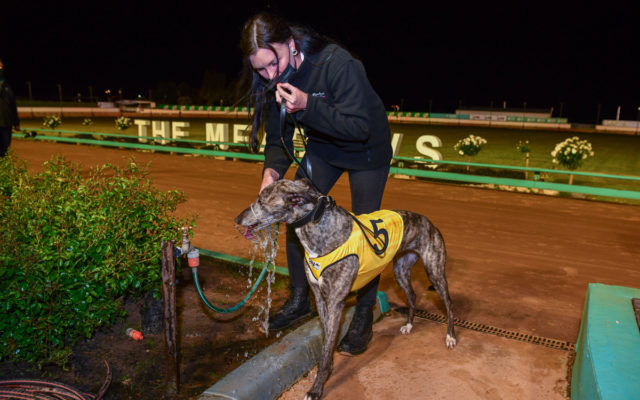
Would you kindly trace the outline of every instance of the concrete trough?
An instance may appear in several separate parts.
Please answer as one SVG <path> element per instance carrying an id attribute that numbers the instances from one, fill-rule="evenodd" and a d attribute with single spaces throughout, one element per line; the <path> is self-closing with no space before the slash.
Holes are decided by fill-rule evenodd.
<path id="1" fill-rule="evenodd" d="M 640 332 L 631 300 L 640 297 L 640 289 L 591 283 L 587 290 L 579 337 L 576 346 L 576 357 L 572 372 L 571 395 L 572 400 L 609 400 L 638 399 L 640 393 Z"/>
<path id="2" fill-rule="evenodd" d="M 271 400 L 276 399 L 286 390 L 318 363 L 322 345 L 322 329 L 318 317 L 312 319 L 253 357 L 202 393 L 198 400 L 230 399 L 239 400 Z M 378 320 L 389 308 L 387 297 L 383 292 L 378 292 L 377 305 L 374 310 L 374 321 Z M 346 332 L 353 315 L 355 306 L 345 310 L 344 319 L 339 336 L 340 339 Z"/>

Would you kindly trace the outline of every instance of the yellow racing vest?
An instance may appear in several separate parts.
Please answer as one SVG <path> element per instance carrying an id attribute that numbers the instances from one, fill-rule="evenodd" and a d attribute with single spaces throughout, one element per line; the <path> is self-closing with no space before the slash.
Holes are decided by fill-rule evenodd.
<path id="1" fill-rule="evenodd" d="M 366 234 L 370 241 L 378 250 L 385 249 L 381 255 L 377 255 L 371 247 L 364 236 L 363 230 L 354 220 L 351 234 L 347 241 L 339 247 L 326 255 L 314 258 L 305 253 L 306 262 L 315 278 L 319 279 L 324 270 L 347 257 L 356 256 L 359 260 L 359 270 L 355 281 L 351 287 L 351 291 L 357 290 L 368 283 L 381 273 L 386 266 L 393 258 L 401 244 L 403 237 L 403 221 L 400 215 L 395 212 L 387 210 L 382 210 L 367 214 L 355 216 L 365 228 Z"/>

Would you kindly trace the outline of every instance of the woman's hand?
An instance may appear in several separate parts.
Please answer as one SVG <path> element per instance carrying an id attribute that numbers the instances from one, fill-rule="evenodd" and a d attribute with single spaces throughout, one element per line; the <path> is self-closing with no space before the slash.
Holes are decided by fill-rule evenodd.
<path id="1" fill-rule="evenodd" d="M 283 98 L 286 102 L 286 109 L 288 113 L 292 113 L 306 109 L 308 96 L 306 93 L 288 83 L 278 83 L 276 87 L 276 100 L 279 104 Z"/>
<path id="2" fill-rule="evenodd" d="M 264 171 L 263 178 L 260 189 L 260 192 L 267 186 L 276 181 L 279 179 L 279 175 L 276 171 L 271 168 L 266 168 Z"/>

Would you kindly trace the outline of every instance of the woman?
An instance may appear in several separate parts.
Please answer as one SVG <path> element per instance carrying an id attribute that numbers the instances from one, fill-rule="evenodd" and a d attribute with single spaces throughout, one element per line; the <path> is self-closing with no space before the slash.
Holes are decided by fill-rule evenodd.
<path id="1" fill-rule="evenodd" d="M 1 59 L 0 62 L 0 157 L 4 157 L 6 155 L 11 143 L 12 133 L 12 127 L 19 131 L 20 127 L 15 97 L 13 91 L 5 79 L 4 74 L 4 65 Z"/>
<path id="2" fill-rule="evenodd" d="M 392 152 L 389 126 L 383 103 L 371 87 L 362 64 L 337 44 L 308 28 L 291 24 L 276 15 L 258 14 L 250 19 L 243 28 L 241 42 L 244 59 L 245 79 L 251 81 L 250 104 L 253 108 L 253 121 L 250 144 L 254 152 L 259 146 L 258 133 L 264 122 L 266 133 L 265 161 L 261 189 L 284 176 L 292 161 L 284 148 L 281 138 L 279 107 L 282 101 L 286 101 L 287 121 L 284 134 L 284 143 L 292 155 L 294 125 L 302 126 L 307 138 L 307 151 L 301 163 L 317 188 L 326 195 L 343 172 L 348 172 L 352 202 L 352 211 L 356 214 L 370 213 L 379 209 L 388 174 Z M 304 252 L 293 230 L 288 227 L 286 249 L 290 279 L 290 296 L 282 308 L 272 316 L 269 329 L 276 332 L 311 314 L 308 285 L 304 270 Z M 340 352 L 354 355 L 365 351 L 372 336 L 373 307 L 375 303 L 379 277 L 358 291 L 356 311 L 347 333 L 337 347 Z M 305 176 L 299 168 L 295 179 Z"/>

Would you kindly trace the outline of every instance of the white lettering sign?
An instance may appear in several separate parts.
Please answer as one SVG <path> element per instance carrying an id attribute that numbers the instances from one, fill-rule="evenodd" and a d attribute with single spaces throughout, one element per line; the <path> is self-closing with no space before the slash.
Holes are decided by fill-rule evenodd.
<path id="1" fill-rule="evenodd" d="M 168 121 L 152 121 L 152 137 L 157 137 L 166 138 L 166 139 L 170 138 L 171 130 L 170 124 L 172 124 Z M 159 143 L 163 144 L 167 144 L 169 140 L 159 140 Z"/>
<path id="2" fill-rule="evenodd" d="M 135 119 L 134 122 L 138 127 L 138 130 L 139 142 L 143 143 L 147 143 L 149 141 L 146 139 L 141 138 L 144 137 L 148 136 L 148 128 L 151 124 L 152 123 L 148 120 L 143 120 Z"/>
<path id="3" fill-rule="evenodd" d="M 229 124 L 223 123 L 206 123 L 205 126 L 206 135 L 205 140 L 215 142 L 229 142 Z M 227 145 L 220 145 L 220 150 L 226 150 L 230 147 Z"/>
<path id="4" fill-rule="evenodd" d="M 243 124 L 234 124 L 233 127 L 233 142 L 236 143 L 248 143 L 248 136 L 250 135 L 250 131 L 247 130 L 248 126 L 249 125 Z"/>
<path id="5" fill-rule="evenodd" d="M 391 143 L 393 152 L 393 156 L 397 156 L 404 134 L 400 133 L 394 133 L 392 136 L 392 141 Z"/>
<path id="6" fill-rule="evenodd" d="M 157 137 L 161 138 L 158 142 L 164 145 L 170 141 L 166 140 L 170 138 L 176 139 L 189 137 L 190 133 L 188 129 L 190 126 L 190 122 L 184 121 L 152 121 L 139 119 L 135 119 L 134 122 L 138 127 L 139 142 L 144 143 L 149 141 L 143 137 Z M 440 152 L 434 149 L 442 146 L 442 142 L 439 137 L 431 135 L 423 135 L 418 138 L 416 142 L 416 150 L 425 157 L 428 157 L 434 160 L 442 160 L 443 158 Z M 205 140 L 208 142 L 229 142 L 230 130 L 230 124 L 224 123 L 205 123 Z M 249 125 L 243 124 L 233 124 L 231 128 L 233 133 L 231 142 L 236 143 L 247 143 L 250 134 Z M 398 156 L 404 136 L 404 133 L 392 133 L 392 147 L 394 156 Z M 302 132 L 296 130 L 294 137 L 296 142 L 296 147 L 302 147 L 301 136 Z M 230 147 L 221 143 L 220 150 L 226 150 Z M 263 147 L 266 143 L 266 135 L 263 135 L 262 142 Z M 437 164 L 427 165 L 432 168 L 436 168 Z M 149 126 L 151 126 L 151 134 L 149 134 Z M 300 152 L 300 158 L 304 153 Z M 263 148 L 259 151 L 263 152 Z"/>
<path id="7" fill-rule="evenodd" d="M 176 139 L 189 137 L 189 131 L 183 128 L 188 128 L 190 125 L 190 123 L 185 121 L 174 121 L 172 124 L 172 138 Z"/>
<path id="8" fill-rule="evenodd" d="M 439 137 L 431 135 L 422 135 L 416 142 L 416 148 L 419 153 L 434 160 L 442 160 L 443 158 L 440 152 L 432 148 L 433 147 L 442 147 L 442 142 Z M 438 164 L 429 164 L 428 167 L 433 169 L 437 168 Z M 430 144 L 432 147 L 429 147 Z"/>

